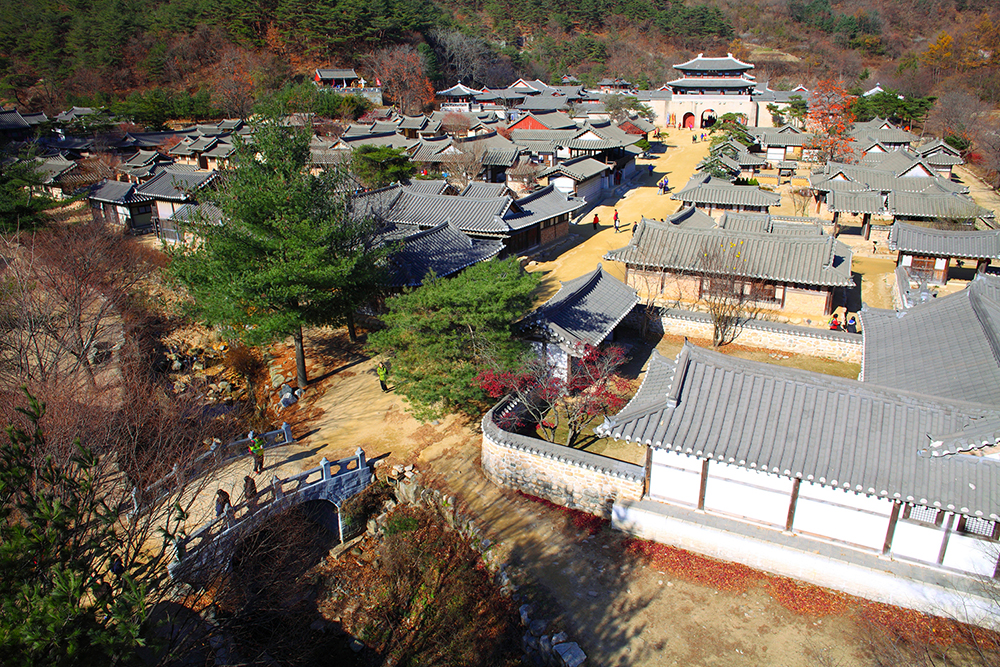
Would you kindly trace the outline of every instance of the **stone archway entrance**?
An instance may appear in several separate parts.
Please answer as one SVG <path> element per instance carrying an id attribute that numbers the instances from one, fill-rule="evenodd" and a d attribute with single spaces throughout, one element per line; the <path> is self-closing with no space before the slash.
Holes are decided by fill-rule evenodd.
<path id="1" fill-rule="evenodd" d="M 695 117 L 693 113 L 687 112 L 683 117 L 683 127 L 687 129 L 694 129 Z"/>
<path id="2" fill-rule="evenodd" d="M 716 122 L 717 118 L 716 114 L 714 110 L 708 109 L 703 112 L 701 116 L 701 121 L 700 128 L 705 129 L 712 127 Z"/>

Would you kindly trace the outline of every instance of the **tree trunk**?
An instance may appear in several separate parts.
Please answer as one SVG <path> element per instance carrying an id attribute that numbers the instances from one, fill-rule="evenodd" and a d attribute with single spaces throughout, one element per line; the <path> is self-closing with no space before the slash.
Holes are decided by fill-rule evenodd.
<path id="1" fill-rule="evenodd" d="M 354 312 L 351 310 L 349 310 L 346 317 L 349 336 L 350 342 L 357 342 L 357 337 L 355 325 Z"/>
<path id="2" fill-rule="evenodd" d="M 298 326 L 293 334 L 295 346 L 297 381 L 298 389 L 304 389 L 308 382 L 304 355 L 303 334 L 302 327 Z"/>

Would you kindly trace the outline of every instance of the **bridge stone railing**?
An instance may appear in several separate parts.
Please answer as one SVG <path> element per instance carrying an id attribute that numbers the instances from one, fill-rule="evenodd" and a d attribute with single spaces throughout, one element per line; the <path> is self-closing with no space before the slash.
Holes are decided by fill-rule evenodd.
<path id="1" fill-rule="evenodd" d="M 183 489 L 186 482 L 199 476 L 208 470 L 219 466 L 231 460 L 244 456 L 249 456 L 249 447 L 253 439 L 245 437 L 225 444 L 217 441 L 212 443 L 208 450 L 183 466 L 175 463 L 171 472 L 144 489 L 133 488 L 132 494 L 133 512 L 137 513 L 161 499 Z M 280 446 L 291 444 L 296 441 L 287 422 L 278 429 L 260 434 L 265 440 L 264 451 Z"/>
<path id="2" fill-rule="evenodd" d="M 343 502 L 367 488 L 374 479 L 373 468 L 366 460 L 364 451 L 359 448 L 355 456 L 331 462 L 324 458 L 317 467 L 283 479 L 274 476 L 270 485 L 258 491 L 257 497 L 227 508 L 226 514 L 205 524 L 192 534 L 174 539 L 174 560 L 167 568 L 172 579 L 193 582 L 199 581 L 218 567 L 220 562 L 228 560 L 238 540 L 248 534 L 265 520 L 294 506 L 312 500 L 327 500 L 339 509 Z"/>

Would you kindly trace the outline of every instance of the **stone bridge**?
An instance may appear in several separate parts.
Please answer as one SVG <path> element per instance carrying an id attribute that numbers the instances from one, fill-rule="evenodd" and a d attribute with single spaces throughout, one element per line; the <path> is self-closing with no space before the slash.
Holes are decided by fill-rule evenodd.
<path id="1" fill-rule="evenodd" d="M 292 507 L 309 501 L 320 500 L 329 502 L 337 508 L 339 539 L 345 538 L 339 510 L 343 502 L 367 488 L 374 479 L 372 466 L 366 459 L 364 451 L 359 448 L 354 456 L 333 462 L 323 459 L 317 467 L 283 479 L 275 476 L 269 486 L 259 490 L 255 498 L 228 508 L 225 514 L 203 525 L 193 534 L 176 539 L 174 561 L 167 567 L 172 580 L 193 583 L 202 583 L 210 579 L 213 573 L 226 568 L 238 542 L 270 518 Z"/>

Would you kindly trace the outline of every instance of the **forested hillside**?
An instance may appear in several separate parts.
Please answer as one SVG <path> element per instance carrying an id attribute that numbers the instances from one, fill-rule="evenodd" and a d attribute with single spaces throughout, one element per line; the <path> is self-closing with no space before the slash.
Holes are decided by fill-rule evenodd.
<path id="1" fill-rule="evenodd" d="M 570 72 L 586 84 L 605 76 L 622 76 L 643 87 L 659 85 L 673 76 L 672 65 L 700 51 L 717 54 L 731 51 L 758 64 L 757 75 L 777 87 L 811 82 L 832 75 L 853 82 L 876 81 L 921 96 L 958 86 L 991 103 L 999 101 L 1000 16 L 991 0 L 880 0 L 875 2 L 814 0 L 581 0 L 570 4 L 554 0 L 144 0 L 1 0 L 0 5 L 0 100 L 17 103 L 24 109 L 54 111 L 69 104 L 108 103 L 142 89 L 170 99 L 201 95 L 197 109 L 229 113 L 225 87 L 237 87 L 258 96 L 306 77 L 315 66 L 352 66 L 375 77 L 374 52 L 403 43 L 417 48 L 429 77 L 440 87 L 460 79 L 476 85 L 503 85 L 519 74 L 553 81 Z M 193 109 L 187 101 L 174 104 L 178 116 Z"/>

